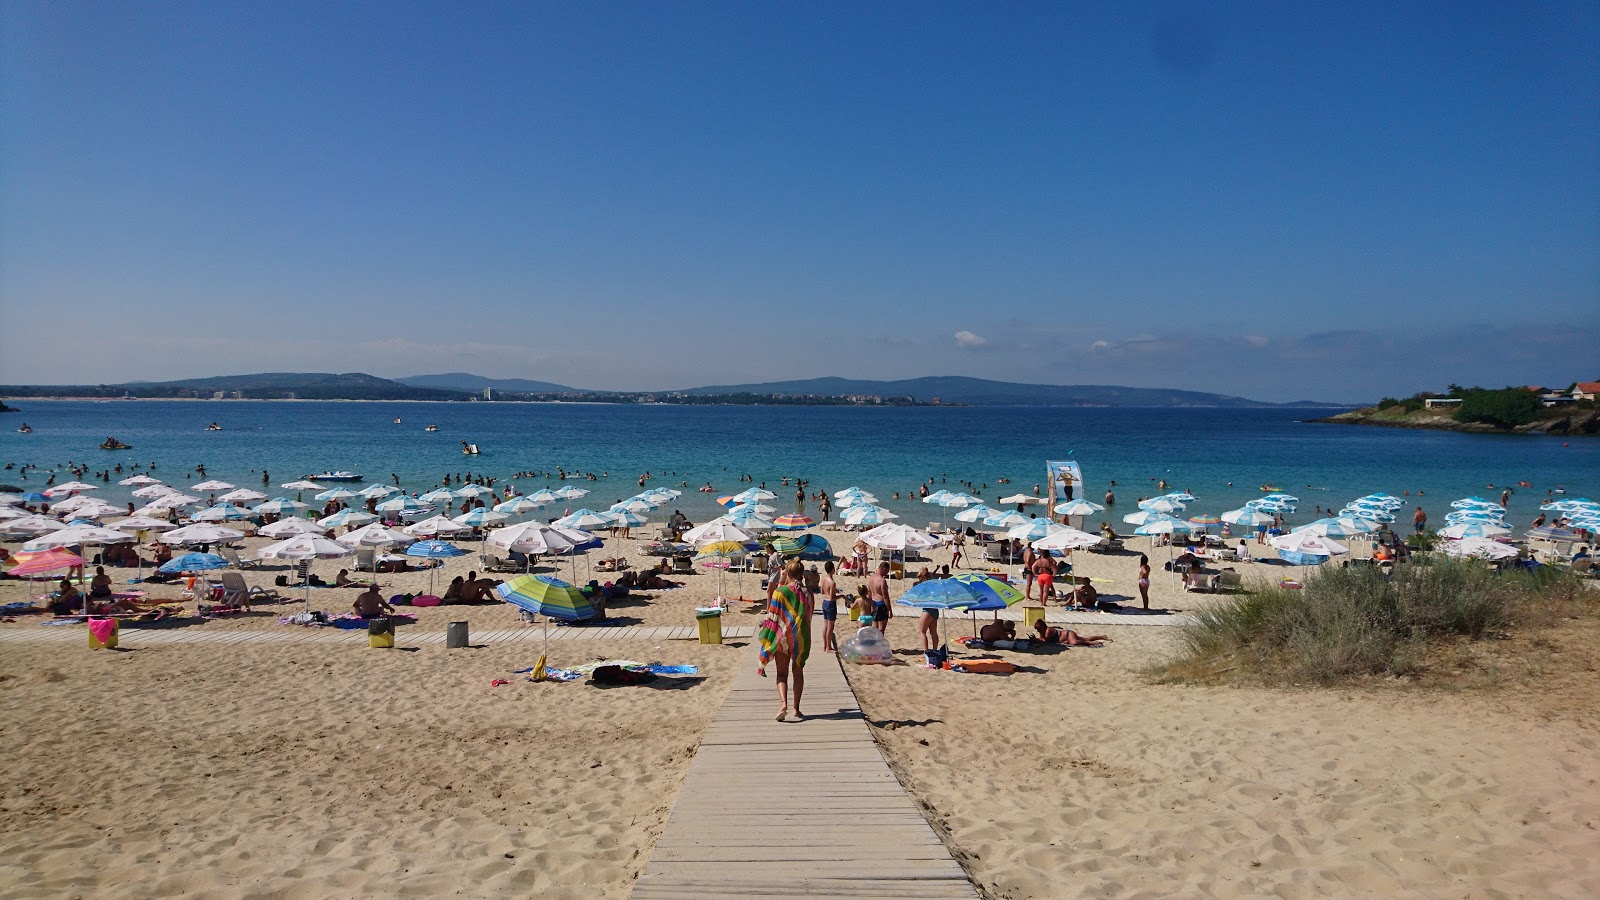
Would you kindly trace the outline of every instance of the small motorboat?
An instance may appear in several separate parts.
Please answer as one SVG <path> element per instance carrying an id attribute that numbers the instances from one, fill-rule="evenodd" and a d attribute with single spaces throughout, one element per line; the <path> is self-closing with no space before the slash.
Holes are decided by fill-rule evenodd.
<path id="1" fill-rule="evenodd" d="M 223 430 L 221 426 L 215 421 L 208 425 L 205 429 L 207 431 L 219 431 Z"/>
<path id="2" fill-rule="evenodd" d="M 365 478 L 362 474 L 341 470 L 336 471 L 326 471 L 320 474 L 306 476 L 306 480 L 321 481 L 346 482 L 360 482 Z"/>
<path id="3" fill-rule="evenodd" d="M 132 450 L 132 446 L 115 439 L 109 437 L 98 446 L 103 450 Z"/>
<path id="4" fill-rule="evenodd" d="M 27 423 L 23 423 L 17 430 L 19 433 L 23 433 L 25 434 L 33 432 L 33 429 Z"/>
<path id="5" fill-rule="evenodd" d="M 478 445 L 464 441 L 461 441 L 462 447 L 462 453 L 466 455 L 478 455 L 480 452 Z"/>
<path id="6" fill-rule="evenodd" d="M 425 432 L 435 432 L 439 431 L 438 425 L 431 424 L 425 427 Z"/>

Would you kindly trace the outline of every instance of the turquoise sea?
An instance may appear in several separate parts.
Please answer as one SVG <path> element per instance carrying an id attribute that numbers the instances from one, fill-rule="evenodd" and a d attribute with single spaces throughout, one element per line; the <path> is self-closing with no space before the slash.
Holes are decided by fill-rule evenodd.
<path id="1" fill-rule="evenodd" d="M 407 490 L 427 491 L 447 473 L 484 474 L 503 482 L 518 471 L 608 473 L 579 504 L 601 509 L 637 491 L 641 473 L 655 473 L 650 486 L 688 486 L 678 506 L 696 522 L 714 512 L 714 496 L 739 491 L 738 473 L 749 473 L 780 495 L 771 505 L 789 511 L 795 489 L 781 490 L 783 476 L 809 478 L 813 489 L 865 488 L 912 524 L 939 520 L 938 510 L 906 498 L 931 476 L 935 489 L 972 481 L 987 501 L 1040 484 L 1045 459 L 1074 458 L 1084 467 L 1087 497 L 1098 502 L 1115 479 L 1118 516 L 1133 511 L 1136 498 L 1159 493 L 1156 478 L 1199 496 L 1190 513 L 1231 510 L 1271 483 L 1302 498 L 1297 521 L 1313 518 L 1315 505 L 1336 506 L 1371 491 L 1418 495 L 1439 524 L 1450 500 L 1474 494 L 1497 499 L 1500 488 L 1529 481 L 1512 499 L 1511 521 L 1526 525 L 1550 490 L 1564 488 L 1570 496 L 1600 497 L 1600 439 L 1483 435 L 1305 423 L 1326 411 L 1291 409 L 711 407 L 655 405 L 220 401 L 26 401 L 0 422 L 0 482 L 38 490 L 47 474 L 17 475 L 22 463 L 58 470 L 71 460 L 101 472 L 123 463 L 98 495 L 122 503 L 130 489 L 115 485 L 131 464 L 156 465 L 156 476 L 178 487 L 201 480 L 192 467 L 204 463 L 208 476 L 259 489 L 265 469 L 273 486 L 327 469 L 350 469 L 385 483 L 396 473 Z M 524 492 L 561 483 L 541 476 L 514 481 Z M 122 453 L 96 449 L 110 435 L 135 447 Z M 462 440 L 480 445 L 481 456 L 462 455 Z M 694 491 L 709 481 L 717 494 Z M 15 432 L 26 421 L 35 433 Z M 204 430 L 214 420 L 223 431 Z"/>

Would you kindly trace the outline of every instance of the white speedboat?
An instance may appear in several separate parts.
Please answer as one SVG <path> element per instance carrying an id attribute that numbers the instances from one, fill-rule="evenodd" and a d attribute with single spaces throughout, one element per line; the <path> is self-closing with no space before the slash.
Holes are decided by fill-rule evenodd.
<path id="1" fill-rule="evenodd" d="M 306 476 L 307 480 L 341 482 L 358 482 L 363 480 L 364 475 L 343 470 L 320 473 Z"/>

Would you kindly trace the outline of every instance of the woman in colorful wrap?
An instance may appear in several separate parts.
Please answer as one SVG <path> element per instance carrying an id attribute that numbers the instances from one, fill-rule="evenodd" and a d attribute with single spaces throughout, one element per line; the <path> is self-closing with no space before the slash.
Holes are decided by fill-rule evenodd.
<path id="1" fill-rule="evenodd" d="M 796 558 L 790 561 L 783 572 L 780 585 L 772 591 L 766 616 L 759 629 L 760 653 L 759 675 L 765 676 L 767 662 L 774 661 L 777 668 L 777 690 L 781 705 L 776 720 L 783 723 L 789 711 L 789 683 L 792 672 L 794 713 L 797 720 L 805 719 L 800 707 L 804 684 L 803 669 L 810 650 L 810 621 L 813 613 L 812 600 L 804 588 L 804 565 Z"/>

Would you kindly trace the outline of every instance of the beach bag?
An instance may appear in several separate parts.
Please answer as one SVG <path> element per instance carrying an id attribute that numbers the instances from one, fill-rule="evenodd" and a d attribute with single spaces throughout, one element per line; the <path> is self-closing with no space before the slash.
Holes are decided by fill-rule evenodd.
<path id="1" fill-rule="evenodd" d="M 289 583 L 288 576 L 279 574 L 275 579 L 275 585 L 280 586 L 287 586 Z"/>
<path id="2" fill-rule="evenodd" d="M 606 665 L 598 667 L 593 673 L 592 680 L 596 685 L 621 686 L 641 685 L 654 681 L 657 677 L 653 672 L 631 670 L 618 665 Z"/>

